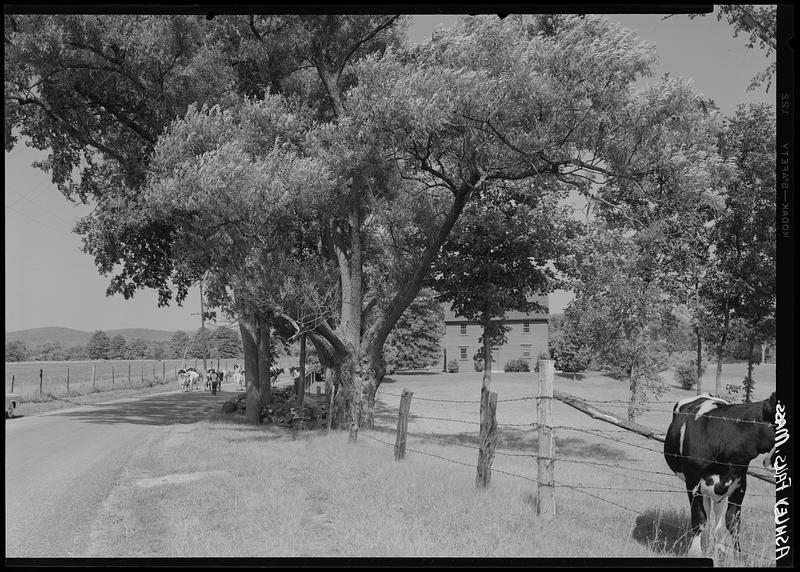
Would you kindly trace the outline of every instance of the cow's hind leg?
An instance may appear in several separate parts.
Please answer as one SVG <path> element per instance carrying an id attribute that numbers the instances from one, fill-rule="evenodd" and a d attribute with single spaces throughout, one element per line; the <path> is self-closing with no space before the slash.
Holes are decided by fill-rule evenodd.
<path id="1" fill-rule="evenodd" d="M 701 543 L 701 538 L 705 529 L 707 514 L 704 505 L 705 498 L 698 491 L 698 482 L 690 483 L 687 479 L 687 491 L 689 496 L 690 504 L 691 522 L 690 535 L 692 539 L 688 552 L 688 557 L 702 557 L 703 550 Z"/>
<path id="2" fill-rule="evenodd" d="M 728 505 L 725 518 L 726 526 L 733 540 L 733 547 L 737 552 L 741 552 L 739 539 L 741 508 L 746 489 L 746 473 L 741 476 L 741 482 L 739 486 L 730 496 L 728 500 Z"/>

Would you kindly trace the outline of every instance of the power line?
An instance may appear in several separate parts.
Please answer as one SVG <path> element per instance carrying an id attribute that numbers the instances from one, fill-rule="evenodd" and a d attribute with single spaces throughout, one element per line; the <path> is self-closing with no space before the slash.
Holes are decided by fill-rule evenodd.
<path id="1" fill-rule="evenodd" d="M 37 220 L 24 213 L 13 207 L 9 206 L 7 208 L 19 215 L 24 217 L 33 222 L 39 225 L 43 226 L 52 230 L 63 236 L 65 230 L 61 229 L 57 229 L 42 221 Z"/>

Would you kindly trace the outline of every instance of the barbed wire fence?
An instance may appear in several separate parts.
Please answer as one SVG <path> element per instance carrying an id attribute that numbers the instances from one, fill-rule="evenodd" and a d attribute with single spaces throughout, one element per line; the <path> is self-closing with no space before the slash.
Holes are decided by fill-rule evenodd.
<path id="1" fill-rule="evenodd" d="M 670 485 L 642 475 L 655 475 L 675 478 L 675 473 L 653 469 L 644 469 L 618 463 L 608 463 L 583 458 L 577 459 L 556 455 L 543 455 L 513 451 L 498 447 L 492 452 L 498 456 L 528 458 L 536 461 L 537 465 L 544 462 L 556 462 L 588 465 L 615 477 L 630 477 L 633 472 L 637 481 L 661 487 L 602 486 L 580 483 L 570 484 L 553 479 L 548 482 L 522 474 L 491 468 L 491 472 L 534 483 L 538 489 L 545 487 L 555 487 L 572 491 L 631 514 L 642 515 L 639 510 L 600 495 L 595 491 L 612 491 L 616 493 L 628 493 L 673 494 L 686 498 L 687 492 L 685 488 Z M 621 436 L 638 435 L 629 428 L 607 429 L 561 425 L 551 425 L 548 429 L 563 432 L 576 432 L 612 441 L 619 445 L 628 446 L 660 455 L 664 454 L 663 450 L 623 440 Z M 480 447 L 461 441 L 406 430 L 405 435 L 419 440 L 480 451 Z M 415 414 L 412 419 L 437 421 L 472 426 L 481 426 L 478 421 L 450 417 Z M 462 466 L 475 467 L 475 463 L 469 463 L 420 449 L 405 446 L 405 450 L 442 461 Z M 479 404 L 480 400 L 460 400 L 415 396 L 413 400 L 445 404 Z M 670 527 L 680 533 L 672 548 L 691 534 L 691 530 L 686 526 L 678 525 L 659 518 L 660 525 Z M 507 427 L 525 431 L 538 431 L 542 426 L 537 422 L 527 423 L 496 423 L 500 427 Z M 773 562 L 772 558 L 718 541 L 717 544 L 762 561 Z M 505 399 L 497 399 L 497 403 L 523 402 L 539 399 L 543 396 L 525 395 L 520 397 Z M 754 506 L 743 506 L 742 508 L 757 514 L 773 516 L 773 510 Z M 624 400 L 581 400 L 587 403 L 628 405 Z M 748 498 L 774 498 L 774 494 L 761 493 L 750 490 L 746 493 Z M 397 443 L 388 442 L 363 432 L 364 437 L 388 446 L 396 447 Z M 661 440 L 658 431 L 651 431 L 652 435 L 637 433 L 649 439 Z M 379 396 L 403 397 L 403 395 L 381 390 Z M 770 424 L 763 422 L 734 419 L 730 421 Z M 653 410 L 672 413 L 672 406 L 667 409 L 654 408 Z M 652 404 L 671 405 L 663 401 L 647 401 Z M 700 459 L 702 458 L 676 454 L 675 457 Z M 753 475 L 769 483 L 768 477 Z M 735 464 L 741 467 L 750 466 Z"/>
<path id="2" fill-rule="evenodd" d="M 171 358 L 167 359 L 78 361 L 58 362 L 6 362 L 6 393 L 20 394 L 25 401 L 49 401 L 71 396 L 84 395 L 106 391 L 168 384 L 177 380 L 177 371 L 183 367 L 202 367 L 202 358 L 189 358 L 185 360 Z M 230 371 L 234 364 L 241 362 L 240 358 L 208 358 L 209 368 Z"/>

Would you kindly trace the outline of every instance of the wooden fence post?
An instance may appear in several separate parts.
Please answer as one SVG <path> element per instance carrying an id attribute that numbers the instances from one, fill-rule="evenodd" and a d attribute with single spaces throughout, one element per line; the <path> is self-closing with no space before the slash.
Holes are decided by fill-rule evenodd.
<path id="1" fill-rule="evenodd" d="M 115 383 L 115 375 L 113 363 L 112 365 L 112 387 Z"/>
<path id="2" fill-rule="evenodd" d="M 153 361 L 152 366 L 152 378 L 155 383 L 156 378 L 155 369 L 155 365 Z"/>
<path id="3" fill-rule="evenodd" d="M 92 369 L 92 390 L 94 393 L 95 389 L 96 367 L 96 364 L 93 364 Z"/>
<path id="4" fill-rule="evenodd" d="M 39 396 L 39 400 L 42 401 L 43 399 L 43 371 L 40 367 L 40 381 Z"/>
<path id="5" fill-rule="evenodd" d="M 130 387 L 131 381 L 131 363 L 129 360 L 128 369 L 128 384 Z"/>
<path id="6" fill-rule="evenodd" d="M 67 394 L 69 397 L 69 385 L 70 375 L 69 366 L 67 369 L 66 386 Z"/>
<path id="7" fill-rule="evenodd" d="M 494 457 L 497 440 L 497 424 L 496 415 L 497 393 L 482 390 L 480 410 L 481 414 L 480 425 L 480 445 L 478 459 L 476 479 L 476 486 L 481 489 L 489 486 L 491 478 L 491 467 Z"/>
<path id="8" fill-rule="evenodd" d="M 11 393 L 13 393 L 14 387 L 15 376 L 13 374 L 12 376 Z"/>
<path id="9" fill-rule="evenodd" d="M 549 518 L 555 516 L 554 473 L 555 442 L 551 419 L 554 384 L 554 362 L 550 360 L 539 360 L 539 392 L 537 397 L 538 429 L 538 460 L 537 477 L 538 485 L 536 501 L 537 514 Z"/>
<path id="10" fill-rule="evenodd" d="M 405 456 L 407 437 L 407 427 L 411 401 L 414 393 L 407 389 L 403 389 L 400 402 L 397 429 L 396 442 L 394 450 L 396 461 L 403 460 Z"/>
<path id="11" fill-rule="evenodd" d="M 140 384 L 144 385 L 143 384 L 143 364 L 141 367 L 140 380 Z"/>
<path id="12" fill-rule="evenodd" d="M 162 382 L 166 382 L 166 363 L 164 362 L 162 362 Z"/>
<path id="13" fill-rule="evenodd" d="M 332 426 L 332 415 L 335 389 L 331 380 L 331 378 L 326 378 L 326 392 L 328 392 L 328 399 L 327 422 L 327 432 L 330 433 Z"/>

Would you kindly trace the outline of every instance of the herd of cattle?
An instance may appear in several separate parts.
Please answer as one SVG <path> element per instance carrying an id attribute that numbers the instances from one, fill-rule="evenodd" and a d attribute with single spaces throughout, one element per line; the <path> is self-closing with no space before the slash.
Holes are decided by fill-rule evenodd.
<path id="1" fill-rule="evenodd" d="M 220 389 L 223 382 L 232 382 L 239 387 L 244 387 L 245 383 L 245 370 L 236 364 L 233 371 L 224 371 L 213 369 L 208 369 L 205 375 L 192 367 L 184 369 L 179 369 L 177 373 L 177 381 L 182 391 L 187 392 L 199 389 L 202 381 L 204 390 L 209 390 L 215 394 Z M 271 382 L 275 383 L 279 375 L 285 371 L 283 368 L 271 367 Z M 294 377 L 298 368 L 291 367 L 290 371 Z"/>

